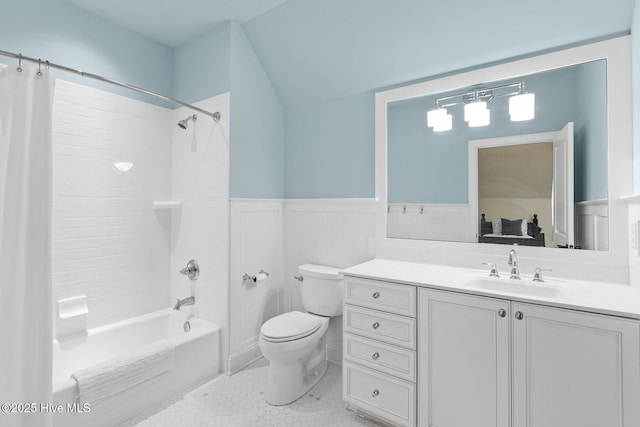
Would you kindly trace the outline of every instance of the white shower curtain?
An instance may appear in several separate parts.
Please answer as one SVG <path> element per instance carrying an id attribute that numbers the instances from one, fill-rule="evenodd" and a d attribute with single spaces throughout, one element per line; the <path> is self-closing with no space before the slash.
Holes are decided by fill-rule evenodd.
<path id="1" fill-rule="evenodd" d="M 21 72 L 13 65 L 0 71 L 0 404 L 5 404 L 0 410 L 0 426 L 46 426 L 51 424 L 51 414 L 38 405 L 51 403 L 52 362 L 51 239 L 52 157 L 52 108 L 55 78 L 47 69 L 39 76 L 37 68 L 23 66 Z M 7 413 L 7 409 L 24 413 L 24 403 L 37 404 L 30 409 L 38 409 L 32 414 Z M 8 408 L 6 404 L 17 404 Z"/>

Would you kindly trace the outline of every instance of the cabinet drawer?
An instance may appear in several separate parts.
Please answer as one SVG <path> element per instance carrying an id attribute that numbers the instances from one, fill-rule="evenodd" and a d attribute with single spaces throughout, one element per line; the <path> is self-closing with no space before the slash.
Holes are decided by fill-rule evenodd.
<path id="1" fill-rule="evenodd" d="M 345 360 L 352 361 L 391 375 L 410 381 L 415 382 L 416 378 L 416 355 L 415 351 L 405 349 L 389 345 L 373 340 L 349 334 L 344 334 L 343 352 Z"/>
<path id="2" fill-rule="evenodd" d="M 344 327 L 344 331 L 375 339 L 415 350 L 416 344 L 416 319 L 381 312 L 353 306 L 345 305 L 343 315 Z"/>
<path id="3" fill-rule="evenodd" d="M 349 277 L 345 278 L 345 303 L 376 309 L 398 314 L 414 317 L 416 316 L 416 287 L 409 285 L 402 285 L 372 280 Z"/>
<path id="4" fill-rule="evenodd" d="M 364 368 L 346 361 L 343 367 L 343 397 L 349 404 L 370 414 L 400 426 L 415 426 L 415 404 L 416 396 L 414 384 Z"/>

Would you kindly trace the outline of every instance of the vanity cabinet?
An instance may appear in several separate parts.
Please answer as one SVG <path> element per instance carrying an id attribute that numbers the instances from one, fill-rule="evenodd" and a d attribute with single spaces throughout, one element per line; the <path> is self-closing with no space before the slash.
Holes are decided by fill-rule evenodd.
<path id="1" fill-rule="evenodd" d="M 510 423 L 510 368 L 509 355 L 510 301 L 486 298 L 420 288 L 418 292 L 419 309 L 418 360 L 419 381 L 418 415 L 422 427 L 453 427 L 462 426 L 485 427 L 508 427 Z"/>
<path id="2" fill-rule="evenodd" d="M 472 295 L 463 290 L 417 286 L 345 275 L 345 298 L 343 317 L 343 397 L 349 406 L 372 417 L 397 426 L 446 427 L 640 427 L 640 321 L 626 318 L 512 300 L 500 297 Z"/>
<path id="3" fill-rule="evenodd" d="M 352 408 L 389 423 L 400 426 L 416 426 L 416 306 L 416 287 L 366 279 L 345 277 L 345 303 L 343 311 L 343 350 L 344 354 L 343 367 L 343 398 Z"/>
<path id="4" fill-rule="evenodd" d="M 513 422 L 513 427 L 616 427 L 640 426 L 640 327 L 638 321 L 615 317 L 514 302 L 512 306 Z"/>
<path id="5" fill-rule="evenodd" d="M 486 427 L 597 427 L 640 426 L 638 411 L 640 392 L 640 327 L 637 321 L 607 316 L 486 297 L 473 296 L 424 288 L 418 291 L 418 425 L 425 427 L 450 427 L 463 426 Z"/>

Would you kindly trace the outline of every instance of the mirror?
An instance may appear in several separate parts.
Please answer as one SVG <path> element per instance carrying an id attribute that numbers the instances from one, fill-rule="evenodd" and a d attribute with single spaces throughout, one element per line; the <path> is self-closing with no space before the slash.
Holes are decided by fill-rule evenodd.
<path id="1" fill-rule="evenodd" d="M 519 74 L 500 80 L 487 80 L 461 87 L 446 87 L 416 96 L 408 96 L 386 103 L 387 157 L 387 237 L 394 238 L 486 243 L 597 250 L 609 250 L 607 79 L 607 59 L 599 59 L 538 72 Z M 509 105 L 512 97 L 523 92 L 535 94 L 535 115 L 530 120 L 514 121 Z M 473 127 L 465 119 L 465 106 L 478 99 L 487 101 L 489 125 Z M 427 112 L 443 107 L 450 116 L 450 130 L 428 127 Z"/>

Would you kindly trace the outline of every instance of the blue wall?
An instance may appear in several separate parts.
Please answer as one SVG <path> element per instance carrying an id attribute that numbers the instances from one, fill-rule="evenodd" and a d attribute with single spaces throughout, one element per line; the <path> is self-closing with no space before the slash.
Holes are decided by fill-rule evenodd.
<path id="1" fill-rule="evenodd" d="M 230 196 L 236 198 L 284 198 L 284 109 L 243 30 L 238 23 L 230 21 L 215 29 L 191 40 L 175 49 L 175 97 L 190 103 L 231 91 L 230 149 Z"/>
<path id="2" fill-rule="evenodd" d="M 172 70 L 173 54 L 172 49 L 107 21 L 60 0 L 20 0 L 4 2 L 0 16 L 0 49 L 18 53 L 101 75 L 168 95 L 172 94 L 173 76 Z M 56 70 L 57 76 L 66 80 L 155 103 L 161 103 L 154 98 L 76 75 Z M 11 64 L 16 61 L 6 57 L 0 57 L 0 62 Z"/>
<path id="3" fill-rule="evenodd" d="M 374 116 L 374 92 L 371 91 L 345 98 L 336 99 L 325 103 L 304 107 L 291 108 L 287 110 L 286 120 L 285 165 L 285 198 L 360 198 L 373 197 L 375 189 Z"/>
<path id="4" fill-rule="evenodd" d="M 231 23 L 229 22 L 213 30 L 197 37 L 175 48 L 174 52 L 173 71 L 174 78 L 173 85 L 173 93 L 175 98 L 188 103 L 192 103 L 224 93 L 231 90 Z"/>
<path id="5" fill-rule="evenodd" d="M 277 28 L 272 25 L 286 9 L 278 8 L 242 26 L 230 23 L 190 41 L 174 50 L 109 22 L 61 0 L 18 0 L 4 3 L 0 17 L 0 49 L 20 52 L 99 74 L 192 102 L 234 89 L 239 98 L 232 97 L 232 108 L 239 121 L 232 121 L 231 194 L 235 197 L 277 197 L 283 195 L 288 198 L 343 197 L 374 197 L 374 92 L 382 84 L 401 83 L 417 77 L 416 70 L 423 70 L 420 75 L 433 75 L 432 69 L 449 70 L 530 51 L 532 46 L 499 50 L 481 50 L 464 56 L 464 60 L 438 61 L 439 66 L 424 64 L 404 68 L 388 58 L 389 53 L 366 38 L 366 45 L 379 51 L 379 61 L 364 68 L 373 69 L 384 65 L 386 74 L 375 85 L 366 72 L 344 77 L 339 84 L 351 89 L 368 89 L 357 94 L 300 106 L 290 102 L 284 112 L 268 73 L 290 65 L 278 61 L 278 53 L 261 48 L 268 40 L 259 40 L 264 26 L 267 37 L 289 37 L 288 27 Z M 78 76 L 57 72 L 58 76 L 68 80 L 156 103 L 154 99 Z M 632 31 L 634 69 L 640 69 L 640 0 L 636 0 Z M 335 61 L 358 59 L 357 51 L 346 45 L 338 54 L 323 43 L 318 48 Z M 634 188 L 640 193 L 640 131 L 634 137 Z M 640 128 L 640 72 L 634 74 L 634 121 L 636 130 Z M 345 17 L 344 26 L 352 32 L 356 17 L 367 22 L 369 10 L 359 8 L 353 16 Z M 259 62 L 249 42 L 239 34 L 245 28 L 263 58 Z M 607 33 L 606 18 L 596 32 Z M 307 79 L 295 77 L 300 85 L 311 85 Z M 327 29 L 312 19 L 310 25 L 320 25 L 323 36 Z M 243 89 L 252 85 L 255 98 Z M 297 8 L 300 2 L 291 2 L 287 7 Z M 392 5 L 390 9 L 400 17 L 399 9 Z M 277 87 L 281 94 L 292 88 Z M 447 50 L 455 53 L 455 42 Z M 12 63 L 10 59 L 0 57 L 0 61 Z M 561 44 L 563 39 L 554 38 L 553 42 Z M 553 46 L 551 41 L 545 41 L 543 46 Z M 327 73 L 337 67 L 326 66 Z M 318 68 L 313 68 L 313 74 L 318 75 Z M 294 92 L 289 98 L 298 99 Z"/>
<path id="6" fill-rule="evenodd" d="M 284 126 L 285 118 L 284 109 L 241 26 L 233 21 L 231 25 L 231 160 L 230 192 L 231 197 L 244 198 L 284 198 Z"/>

